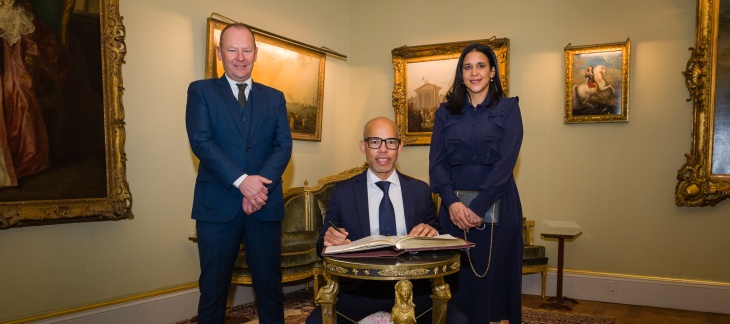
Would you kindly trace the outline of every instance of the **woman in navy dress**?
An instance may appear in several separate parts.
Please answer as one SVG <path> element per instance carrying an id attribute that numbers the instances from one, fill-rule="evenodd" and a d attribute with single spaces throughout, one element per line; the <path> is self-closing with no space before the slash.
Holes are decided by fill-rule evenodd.
<path id="1" fill-rule="evenodd" d="M 452 298 L 448 309 L 457 308 L 467 316 L 470 323 L 499 322 L 506 319 L 511 323 L 521 323 L 521 272 L 523 252 L 523 244 L 521 235 L 522 211 L 520 199 L 513 175 L 523 136 L 523 127 L 517 97 L 507 98 L 500 83 L 497 59 L 492 49 L 482 44 L 471 44 L 464 49 L 459 59 L 453 84 L 441 105 L 436 112 L 429 157 L 429 171 L 432 190 L 441 196 L 442 204 L 439 219 L 443 232 L 475 242 L 476 246 L 462 255 L 461 269 L 457 275 L 451 278 Z M 481 224 L 482 217 L 496 201 L 500 201 L 498 225 Z M 454 190 L 475 190 L 479 192 L 476 198 L 467 206 L 460 202 Z"/>

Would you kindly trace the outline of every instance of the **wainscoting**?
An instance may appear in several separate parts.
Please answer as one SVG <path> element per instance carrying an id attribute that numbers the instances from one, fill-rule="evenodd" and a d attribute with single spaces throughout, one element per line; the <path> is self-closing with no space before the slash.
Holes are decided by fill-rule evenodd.
<path id="1" fill-rule="evenodd" d="M 629 276 L 603 273 L 564 270 L 564 276 L 563 295 L 575 299 L 666 308 L 705 312 L 726 314 L 730 314 L 730 283 L 708 282 L 649 277 Z M 522 294 L 540 295 L 540 274 L 523 276 Z M 557 276 L 556 269 L 550 269 L 547 278 L 547 296 L 555 296 Z"/>
<path id="2" fill-rule="evenodd" d="M 715 313 L 730 314 L 730 283 L 705 282 L 648 277 L 641 277 L 589 272 L 580 272 L 565 270 L 563 294 L 575 299 L 686 310 Z M 180 288 L 126 298 L 117 302 L 111 302 L 8 322 L 8 324 L 30 323 L 39 324 L 61 323 L 66 324 L 90 324 L 103 323 L 107 324 L 150 323 L 172 323 L 190 318 L 196 314 L 199 293 L 195 284 Z M 240 305 L 254 300 L 251 288 L 238 286 L 232 293 L 230 299 L 230 305 Z M 540 295 L 540 274 L 523 276 L 523 294 Z M 548 272 L 547 285 L 547 296 L 554 296 L 556 288 L 556 273 L 554 268 Z M 302 285 L 284 287 L 286 292 L 302 289 Z"/>

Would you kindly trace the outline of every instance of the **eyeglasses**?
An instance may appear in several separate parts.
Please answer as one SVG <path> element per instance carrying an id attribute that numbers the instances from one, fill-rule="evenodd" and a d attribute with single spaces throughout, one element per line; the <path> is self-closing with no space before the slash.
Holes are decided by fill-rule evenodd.
<path id="1" fill-rule="evenodd" d="M 385 142 L 386 148 L 390 150 L 394 150 L 398 149 L 400 143 L 400 139 L 396 138 L 389 138 L 385 139 L 377 137 L 367 137 L 363 139 L 367 144 L 369 148 L 374 149 L 379 149 L 384 141 Z"/>

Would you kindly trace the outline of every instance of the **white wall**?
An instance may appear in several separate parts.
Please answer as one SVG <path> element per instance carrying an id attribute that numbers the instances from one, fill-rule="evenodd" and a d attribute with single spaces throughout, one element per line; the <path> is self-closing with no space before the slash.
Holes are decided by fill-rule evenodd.
<path id="1" fill-rule="evenodd" d="M 196 246 L 187 240 L 195 225 L 189 218 L 196 164 L 190 151 L 184 128 L 185 92 L 190 81 L 204 77 L 205 20 L 213 12 L 316 46 L 326 46 L 349 56 L 347 61 L 327 58 L 322 142 L 295 141 L 292 162 L 285 176 L 286 187 L 296 186 L 365 162 L 356 145 L 363 122 L 377 115 L 393 117 L 391 102 L 393 79 L 390 50 L 403 45 L 419 45 L 503 36 L 511 39 L 510 66 L 511 95 L 519 95 L 526 134 L 516 174 L 526 216 L 537 221 L 537 234 L 544 228 L 540 219 L 574 220 L 583 226 L 584 236 L 566 245 L 566 268 L 631 275 L 730 282 L 730 260 L 721 256 L 730 246 L 724 232 L 730 227 L 730 201 L 713 208 L 680 208 L 673 205 L 676 173 L 690 147 L 691 108 L 682 75 L 694 40 L 695 2 L 687 0 L 662 0 L 601 2 L 557 0 L 471 1 L 398 0 L 346 1 L 339 0 L 203 1 L 155 0 L 123 0 L 119 6 L 126 26 L 127 63 L 123 67 L 127 129 L 128 178 L 134 201 L 134 220 L 19 228 L 0 232 L 0 321 L 81 306 L 195 282 L 199 272 Z M 624 41 L 630 36 L 632 44 L 629 123 L 563 125 L 564 46 Z M 404 172 L 427 181 L 427 147 L 406 147 L 398 166 Z M 552 267 L 556 265 L 556 242 L 537 240 L 547 246 Z"/>

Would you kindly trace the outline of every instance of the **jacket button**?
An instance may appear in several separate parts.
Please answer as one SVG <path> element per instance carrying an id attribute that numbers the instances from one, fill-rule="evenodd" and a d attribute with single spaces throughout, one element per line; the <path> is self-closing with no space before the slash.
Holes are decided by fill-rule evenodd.
<path id="1" fill-rule="evenodd" d="M 249 149 L 248 147 L 246 151 L 248 152 L 251 152 L 252 149 L 249 147 Z"/>

